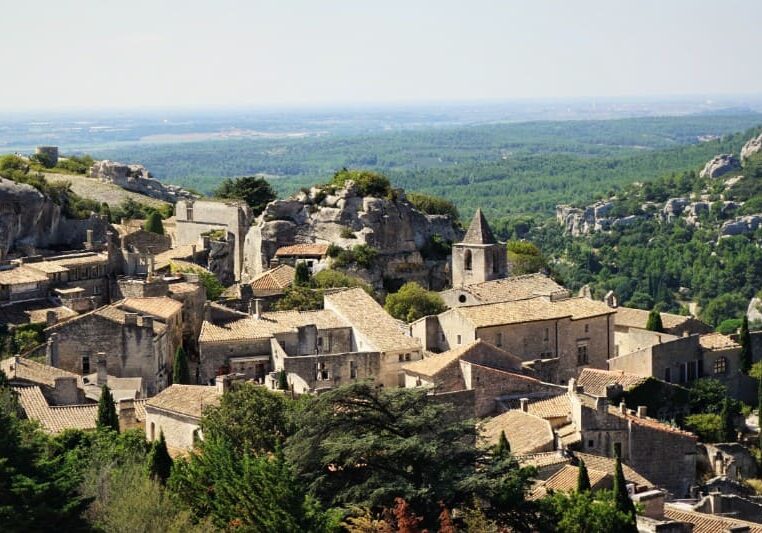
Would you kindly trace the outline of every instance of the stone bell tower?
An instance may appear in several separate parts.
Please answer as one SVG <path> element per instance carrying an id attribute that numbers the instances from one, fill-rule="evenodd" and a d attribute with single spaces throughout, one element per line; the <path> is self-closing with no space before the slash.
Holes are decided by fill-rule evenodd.
<path id="1" fill-rule="evenodd" d="M 505 246 L 496 240 L 481 210 L 477 209 L 463 241 L 453 245 L 452 256 L 452 286 L 457 287 L 469 285 L 507 277 L 507 254 Z"/>

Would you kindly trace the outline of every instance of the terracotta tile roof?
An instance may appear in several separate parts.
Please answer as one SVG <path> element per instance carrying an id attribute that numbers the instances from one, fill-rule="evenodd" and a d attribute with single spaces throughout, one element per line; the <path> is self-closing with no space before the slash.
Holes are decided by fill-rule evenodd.
<path id="1" fill-rule="evenodd" d="M 198 284 L 190 282 L 180 282 L 176 283 L 172 283 L 168 285 L 168 289 L 170 293 L 175 294 L 192 294 L 197 292 L 201 290 L 201 286 Z"/>
<path id="2" fill-rule="evenodd" d="M 94 429 L 96 425 L 98 404 L 58 406 L 49 406 L 38 386 L 31 387 L 12 387 L 19 395 L 19 402 L 27 417 L 40 423 L 44 431 L 51 433 L 58 433 L 68 429 Z"/>
<path id="3" fill-rule="evenodd" d="M 531 454 L 523 454 L 525 455 L 516 454 L 512 455 L 519 463 L 523 467 L 532 466 L 539 469 L 543 467 L 570 463 L 571 458 L 562 454 L 560 451 L 554 451 L 550 452 L 543 452 Z"/>
<path id="4" fill-rule="evenodd" d="M 693 523 L 693 533 L 726 533 L 731 527 L 744 526 L 748 527 L 750 533 L 762 533 L 762 524 L 751 522 L 693 511 L 674 504 L 665 503 L 664 510 L 665 518 L 675 521 Z"/>
<path id="5" fill-rule="evenodd" d="M 455 290 L 464 290 L 469 292 L 477 298 L 482 303 L 506 302 L 531 298 L 538 296 L 548 296 L 561 293 L 569 294 L 564 288 L 544 274 L 537 273 L 500 279 L 469 285 Z"/>
<path id="6" fill-rule="evenodd" d="M 618 384 L 622 385 L 624 391 L 629 391 L 650 379 L 647 377 L 626 373 L 622 371 L 613 371 L 589 368 L 584 368 L 579 375 L 576 383 L 584 387 L 584 392 L 590 394 L 597 396 L 605 396 L 606 389 L 606 385 L 611 384 Z"/>
<path id="7" fill-rule="evenodd" d="M 557 429 L 557 432 L 560 440 L 563 445 L 568 448 L 581 442 L 581 434 L 577 430 L 574 424 L 570 423 Z"/>
<path id="8" fill-rule="evenodd" d="M 118 308 L 119 302 L 99 308 L 91 312 L 76 316 L 65 322 L 59 323 L 46 329 L 47 332 L 54 332 L 65 327 L 71 323 L 86 319 L 91 316 L 96 316 L 120 324 L 124 324 L 126 311 Z M 154 320 L 153 325 L 153 329 L 157 334 L 166 331 L 166 326 L 160 322 Z M 138 317 L 138 324 L 142 324 L 142 319 Z"/>
<path id="9" fill-rule="evenodd" d="M 499 361 L 506 367 L 511 367 L 517 370 L 521 369 L 521 359 L 501 349 L 478 339 L 475 341 L 458 347 L 440 354 L 436 354 L 414 362 L 408 363 L 403 366 L 404 371 L 419 375 L 432 377 L 451 365 L 457 363 L 460 359 L 472 357 L 481 358 L 487 357 Z"/>
<path id="10" fill-rule="evenodd" d="M 194 245 L 182 245 L 154 255 L 154 268 L 158 270 L 168 267 L 170 263 L 177 259 L 187 259 L 192 257 Z"/>
<path id="11" fill-rule="evenodd" d="M 618 406 L 609 406 L 608 410 L 610 414 L 626 419 L 634 424 L 638 425 L 659 431 L 680 435 L 697 440 L 697 438 L 693 433 L 674 427 L 655 419 L 647 417 L 640 417 L 636 415 L 634 411 L 628 410 L 623 414 Z"/>
<path id="12" fill-rule="evenodd" d="M 528 495 L 528 499 L 534 501 L 545 497 L 549 491 L 570 492 L 575 491 L 577 487 L 577 480 L 579 473 L 578 466 L 566 465 L 552 475 L 546 480 L 534 486 Z M 612 485 L 612 477 L 605 473 L 588 468 L 588 475 L 592 490 L 607 488 Z"/>
<path id="13" fill-rule="evenodd" d="M 295 269 L 288 264 L 281 264 L 254 277 L 250 283 L 255 295 L 267 295 L 280 294 L 293 283 L 295 275 Z"/>
<path id="14" fill-rule="evenodd" d="M 6 270 L 0 270 L 0 285 L 6 285 L 27 284 L 45 282 L 49 281 L 47 275 L 35 269 L 32 269 L 25 266 L 21 266 Z"/>
<path id="15" fill-rule="evenodd" d="M 569 416 L 571 412 L 571 404 L 567 394 L 559 394 L 561 395 L 535 401 L 530 400 L 528 404 L 528 411 L 529 413 L 544 419 L 559 418 Z"/>
<path id="16" fill-rule="evenodd" d="M 349 323 L 371 343 L 373 349 L 383 352 L 392 351 L 412 350 L 417 351 L 421 350 L 420 342 L 406 334 L 407 329 L 403 324 L 392 317 L 370 296 L 362 288 L 353 288 L 325 295 L 324 300 L 326 309 L 332 309 Z"/>
<path id="17" fill-rule="evenodd" d="M 728 336 L 717 332 L 704 334 L 699 336 L 699 342 L 701 347 L 708 350 L 716 350 L 736 348 L 740 348 L 740 345 Z"/>
<path id="18" fill-rule="evenodd" d="M 24 266 L 47 274 L 50 273 L 60 273 L 67 272 L 70 270 L 57 262 L 51 261 L 39 261 L 35 262 L 25 263 Z"/>
<path id="19" fill-rule="evenodd" d="M 202 326 L 199 342 L 214 342 L 246 340 L 271 337 L 279 333 L 294 332 L 298 326 L 314 324 L 320 330 L 346 328 L 351 327 L 336 314 L 330 310 L 300 311 L 292 310 L 288 311 L 270 312 L 262 313 L 261 318 L 249 317 L 231 321 L 224 324 L 214 324 L 205 320 Z"/>
<path id="20" fill-rule="evenodd" d="M 21 357 L 19 357 L 17 363 L 15 357 L 11 357 L 0 361 L 0 367 L 9 379 L 14 379 L 23 380 L 28 382 L 51 387 L 55 386 L 55 378 L 62 377 L 76 378 L 79 387 L 83 386 L 82 378 L 77 374 L 73 373 L 51 366 Z"/>
<path id="21" fill-rule="evenodd" d="M 146 418 L 145 407 L 147 399 L 136 399 L 134 401 L 135 415 L 137 420 L 141 422 L 145 422 Z"/>
<path id="22" fill-rule="evenodd" d="M 114 400 L 118 402 L 119 399 L 130 398 L 134 399 L 141 394 L 143 381 L 141 377 L 116 377 L 108 374 L 106 383 L 112 393 Z M 101 394 L 101 386 L 97 385 L 97 373 L 93 373 L 83 377 L 85 393 L 86 397 L 95 401 L 99 401 Z"/>
<path id="23" fill-rule="evenodd" d="M 322 257 L 326 255 L 328 250 L 329 244 L 296 244 L 294 245 L 286 246 L 278 248 L 275 253 L 275 257 L 283 257 L 287 256 L 298 257 L 303 256 L 318 257 Z"/>
<path id="24" fill-rule="evenodd" d="M 468 244 L 496 244 L 497 242 L 487 221 L 480 208 L 477 209 L 462 242 Z"/>
<path id="25" fill-rule="evenodd" d="M 67 256 L 51 258 L 46 259 L 47 262 L 54 263 L 67 268 L 90 265 L 99 265 L 108 263 L 108 255 L 104 253 L 84 253 L 71 256 Z"/>
<path id="26" fill-rule="evenodd" d="M 596 455 L 579 452 L 573 452 L 575 457 L 584 461 L 586 466 L 590 469 L 594 469 L 608 474 L 613 477 L 615 474 L 615 459 Z M 622 468 L 626 480 L 635 484 L 639 489 L 649 489 L 657 486 L 629 466 L 623 463 Z"/>
<path id="27" fill-rule="evenodd" d="M 616 310 L 615 322 L 616 326 L 621 326 L 634 328 L 645 329 L 650 311 L 633 308 L 623 307 L 617 307 Z M 668 330 L 681 325 L 694 317 L 665 313 L 660 313 L 664 329 Z"/>
<path id="28" fill-rule="evenodd" d="M 533 415 L 517 410 L 511 410 L 486 420 L 481 427 L 481 437 L 485 445 L 497 445 L 501 431 L 504 431 L 510 444 L 511 452 L 518 454 L 524 454 L 548 451 L 553 448 L 554 436 L 549 422 Z"/>
<path id="29" fill-rule="evenodd" d="M 575 320 L 611 314 L 616 311 L 604 303 L 581 297 L 570 298 L 551 302 L 548 298 L 539 297 L 508 302 L 501 302 L 454 308 L 447 312 L 457 313 L 464 319 L 469 321 L 476 328 L 544 320 L 550 320 L 568 317 Z"/>
<path id="30" fill-rule="evenodd" d="M 57 322 L 62 322 L 79 315 L 67 307 L 56 305 L 47 300 L 36 300 L 34 301 L 21 302 L 0 307 L 0 322 L 11 324 L 45 323 L 47 318 L 47 312 L 52 311 L 55 313 Z"/>
<path id="31" fill-rule="evenodd" d="M 168 297 L 164 296 L 162 297 L 127 298 L 122 301 L 120 307 L 124 310 L 130 312 L 137 312 L 146 315 L 152 316 L 166 321 L 182 311 L 182 303 Z"/>
<path id="32" fill-rule="evenodd" d="M 190 385 L 182 385 L 174 384 L 148 400 L 145 405 L 146 409 L 155 408 L 200 419 L 203 413 L 203 409 L 209 406 L 215 406 L 219 404 L 220 395 L 216 386 Z"/>

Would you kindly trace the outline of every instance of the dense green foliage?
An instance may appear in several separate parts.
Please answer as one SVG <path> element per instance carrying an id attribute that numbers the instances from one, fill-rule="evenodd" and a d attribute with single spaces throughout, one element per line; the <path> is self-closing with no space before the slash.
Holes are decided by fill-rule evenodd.
<path id="1" fill-rule="evenodd" d="M 512 275 L 521 275 L 539 272 L 545 268 L 546 264 L 544 257 L 537 246 L 527 241 L 509 241 L 507 244 L 507 251 L 508 261 L 511 266 L 511 271 Z"/>
<path id="2" fill-rule="evenodd" d="M 415 282 L 407 282 L 402 286 L 398 292 L 387 295 L 384 307 L 389 314 L 398 319 L 408 322 L 412 322 L 428 315 L 435 315 L 441 313 L 447 308 L 438 293 L 432 291 L 428 291 Z"/>
<path id="3" fill-rule="evenodd" d="M 178 346 L 174 356 L 172 368 L 172 384 L 191 384 L 191 380 L 188 362 L 187 354 L 182 346 Z"/>
<path id="4" fill-rule="evenodd" d="M 586 492 L 591 490 L 591 484 L 587 468 L 584 462 L 584 460 L 580 460 L 578 467 L 577 490 L 578 493 Z"/>
<path id="5" fill-rule="evenodd" d="M 149 215 L 144 225 L 144 229 L 149 232 L 156 233 L 154 234 L 164 235 L 164 229 L 161 216 L 158 212 L 154 211 L 149 214 Z"/>
<path id="6" fill-rule="evenodd" d="M 172 272 L 185 272 L 198 274 L 200 282 L 205 287 L 207 299 L 211 301 L 218 299 L 223 292 L 225 288 L 216 276 L 211 272 L 202 267 L 194 265 L 180 264 L 172 262 L 170 268 Z"/>
<path id="7" fill-rule="evenodd" d="M 419 210 L 427 214 L 436 215 L 449 215 L 456 223 L 459 219 L 459 214 L 457 208 L 454 203 L 444 198 L 416 192 L 409 192 L 407 196 L 408 201 Z"/>
<path id="8" fill-rule="evenodd" d="M 296 264 L 294 280 L 294 285 L 299 286 L 306 286 L 310 284 L 311 275 L 309 269 L 305 261 L 300 261 Z"/>
<path id="9" fill-rule="evenodd" d="M 660 312 L 654 309 L 650 311 L 648 317 L 646 325 L 646 330 L 650 331 L 659 332 L 663 332 L 664 330 Z"/>
<path id="10" fill-rule="evenodd" d="M 173 463 L 168 451 L 163 431 L 161 431 L 158 440 L 152 443 L 150 450 L 147 457 L 147 469 L 149 476 L 163 484 L 166 483 L 170 476 Z"/>
<path id="11" fill-rule="evenodd" d="M 96 424 L 99 429 L 109 429 L 119 433 L 119 421 L 113 396 L 108 386 L 104 384 L 101 389 L 101 394 L 99 399 Z"/>
<path id="12" fill-rule="evenodd" d="M 554 493 L 543 501 L 543 516 L 546 530 L 561 533 L 618 533 L 630 531 L 634 531 L 632 515 L 619 509 L 614 494 L 609 491 L 579 491 L 568 493 L 560 492 Z"/>
<path id="13" fill-rule="evenodd" d="M 615 461 L 615 471 L 613 489 L 613 495 L 616 510 L 628 517 L 629 519 L 622 529 L 618 531 L 637 533 L 636 518 L 636 512 L 634 504 L 629 495 L 627 489 L 620 456 L 617 450 Z"/>
<path id="14" fill-rule="evenodd" d="M 367 170 L 351 169 L 343 168 L 335 173 L 330 183 L 331 186 L 337 188 L 344 188 L 348 181 L 353 181 L 358 193 L 363 196 L 387 197 L 391 191 L 391 186 L 387 177 L 379 173 Z"/>
<path id="15" fill-rule="evenodd" d="M 315 287 L 324 289 L 331 288 L 342 288 L 340 287 L 352 288 L 359 287 L 364 289 L 369 294 L 373 294 L 372 288 L 360 278 L 332 269 L 324 269 L 313 276 L 311 282 Z"/>
<path id="16" fill-rule="evenodd" d="M 374 247 L 366 244 L 358 244 L 349 249 L 344 249 L 337 247 L 329 249 L 329 254 L 333 259 L 332 266 L 335 268 L 346 268 L 355 265 L 361 268 L 368 269 L 373 268 L 378 252 Z"/>
<path id="17" fill-rule="evenodd" d="M 264 178 L 253 176 L 247 176 L 234 179 L 226 179 L 221 182 L 217 188 L 213 191 L 212 195 L 219 198 L 228 199 L 236 199 L 243 200 L 251 209 L 254 216 L 258 216 L 263 211 L 267 204 L 276 198 L 276 195 L 270 184 Z"/>

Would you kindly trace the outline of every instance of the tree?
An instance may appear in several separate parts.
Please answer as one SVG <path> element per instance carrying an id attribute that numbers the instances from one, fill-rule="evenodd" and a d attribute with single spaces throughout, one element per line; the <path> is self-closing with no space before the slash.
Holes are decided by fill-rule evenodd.
<path id="1" fill-rule="evenodd" d="M 154 211 L 149 214 L 147 219 L 144 225 L 144 229 L 149 232 L 156 233 L 154 234 L 164 235 L 164 229 L 161 215 L 156 211 Z"/>
<path id="2" fill-rule="evenodd" d="M 312 289 L 308 287 L 295 285 L 288 288 L 281 299 L 277 301 L 274 307 L 276 311 L 296 310 L 303 311 L 323 309 L 323 291 L 319 289 Z"/>
<path id="3" fill-rule="evenodd" d="M 727 387 L 720 381 L 713 378 L 702 378 L 695 381 L 690 388 L 690 407 L 691 413 L 710 413 L 719 414 L 722 408 L 724 400 L 727 398 Z"/>
<path id="4" fill-rule="evenodd" d="M 213 196 L 220 198 L 233 199 L 239 199 L 245 201 L 251 209 L 254 216 L 257 216 L 262 213 L 268 203 L 276 199 L 276 194 L 269 183 L 264 178 L 253 176 L 247 176 L 234 179 L 228 178 L 222 181 L 218 187 L 213 191 Z"/>
<path id="5" fill-rule="evenodd" d="M 307 265 L 304 261 L 299 261 L 296 265 L 294 283 L 297 286 L 309 286 L 310 282 L 311 276 L 309 269 Z"/>
<path id="6" fill-rule="evenodd" d="M 379 173 L 367 170 L 349 169 L 343 168 L 335 173 L 331 182 L 332 186 L 338 188 L 344 188 L 349 180 L 353 181 L 359 195 L 379 197 L 388 196 L 391 191 L 391 186 L 387 177 Z"/>
<path id="7" fill-rule="evenodd" d="M 539 272 L 546 268 L 546 262 L 540 250 L 536 245 L 526 241 L 511 241 L 507 243 L 507 257 L 511 267 L 511 271 L 513 275 L 521 275 Z"/>
<path id="8" fill-rule="evenodd" d="M 586 533 L 590 532 L 603 533 L 637 532 L 633 519 L 633 515 L 617 508 L 613 492 L 608 491 L 584 492 L 557 492 L 549 495 L 540 502 L 542 515 L 546 522 L 540 530 L 553 531 L 561 533 Z"/>
<path id="9" fill-rule="evenodd" d="M 287 374 L 285 370 L 281 370 L 278 375 L 278 388 L 281 390 L 289 390 L 289 385 L 287 377 Z"/>
<path id="10" fill-rule="evenodd" d="M 446 307 L 440 296 L 436 292 L 428 291 L 415 282 L 408 282 L 403 285 L 397 293 L 389 294 L 386 299 L 384 307 L 388 313 L 397 319 L 412 322 L 425 316 L 438 314 L 444 311 Z"/>
<path id="11" fill-rule="evenodd" d="M 722 409 L 720 415 L 722 424 L 721 433 L 723 442 L 734 442 L 736 439 L 734 424 L 734 415 L 729 398 L 723 398 Z"/>
<path id="12" fill-rule="evenodd" d="M 657 332 L 663 332 L 664 328 L 663 326 L 660 312 L 654 309 L 650 311 L 647 322 L 646 327 L 647 330 Z"/>
<path id="13" fill-rule="evenodd" d="M 496 455 L 499 457 L 506 457 L 510 452 L 510 445 L 504 430 L 501 430 L 496 448 Z"/>
<path id="14" fill-rule="evenodd" d="M 208 270 L 198 265 L 179 264 L 173 262 L 169 264 L 172 273 L 178 272 L 182 273 L 185 272 L 198 274 L 200 280 L 206 291 L 207 300 L 212 301 L 220 297 L 225 288 L 216 276 Z"/>
<path id="15" fill-rule="evenodd" d="M 185 351 L 182 346 L 178 346 L 175 355 L 173 363 L 173 369 L 172 382 L 175 384 L 189 384 L 191 382 L 187 356 Z"/>
<path id="16" fill-rule="evenodd" d="M 636 514 L 634 505 L 628 494 L 620 456 L 618 450 L 616 455 L 614 483 L 613 490 L 614 501 L 616 510 L 623 513 L 629 517 L 628 526 L 621 531 L 629 531 L 636 532 Z"/>
<path id="17" fill-rule="evenodd" d="M 696 434 L 702 442 L 706 442 L 710 443 L 717 442 L 724 442 L 723 429 L 723 424 L 721 416 L 715 413 L 697 413 L 686 417 L 683 424 L 685 428 Z"/>
<path id="18" fill-rule="evenodd" d="M 150 476 L 163 484 L 169 479 L 173 462 L 168 452 L 166 441 L 162 430 L 160 432 L 159 439 L 153 442 L 147 458 L 147 471 Z"/>
<path id="19" fill-rule="evenodd" d="M 108 385 L 103 385 L 101 391 L 101 395 L 98 403 L 98 407 L 96 425 L 99 429 L 110 429 L 119 433 L 119 422 L 114 400 Z"/>
<path id="20" fill-rule="evenodd" d="M 585 492 L 591 490 L 591 484 L 586 466 L 584 460 L 580 460 L 578 471 L 577 488 L 577 492 Z"/>
<path id="21" fill-rule="evenodd" d="M 740 362 L 741 360 L 741 371 L 747 374 L 751 370 L 752 364 L 752 353 L 751 338 L 749 329 L 748 316 L 744 314 L 742 321 L 739 336 L 739 343 L 741 346 Z"/>

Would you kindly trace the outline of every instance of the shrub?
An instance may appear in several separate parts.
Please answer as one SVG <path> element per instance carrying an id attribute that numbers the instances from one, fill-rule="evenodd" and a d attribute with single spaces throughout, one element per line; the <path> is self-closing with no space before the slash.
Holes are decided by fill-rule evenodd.
<path id="1" fill-rule="evenodd" d="M 725 319 L 717 326 L 716 331 L 725 335 L 736 333 L 741 326 L 742 319 Z"/>
<path id="2" fill-rule="evenodd" d="M 433 234 L 427 241 L 421 249 L 420 252 L 424 259 L 439 260 L 445 259 L 452 253 L 452 242 L 448 240 L 443 239 L 441 235 L 437 234 Z"/>
<path id="3" fill-rule="evenodd" d="M 352 229 L 346 226 L 341 228 L 340 237 L 346 239 L 356 239 L 356 236 Z"/>
<path id="4" fill-rule="evenodd" d="M 459 214 L 455 205 L 450 201 L 443 198 L 416 192 L 407 193 L 407 200 L 417 209 L 427 214 L 436 215 L 449 215 L 456 223 L 459 219 Z"/>
<path id="5" fill-rule="evenodd" d="M 440 313 L 446 309 L 446 307 L 440 296 L 434 292 L 428 291 L 415 282 L 408 282 L 400 288 L 398 292 L 387 296 L 384 308 L 395 318 L 408 322 L 412 322 L 428 315 L 434 315 Z"/>
<path id="6" fill-rule="evenodd" d="M 353 181 L 360 195 L 365 196 L 383 197 L 391 195 L 391 186 L 387 177 L 379 173 L 366 170 L 348 169 L 344 168 L 335 173 L 330 184 L 338 188 L 344 188 L 347 181 Z"/>
<path id="7" fill-rule="evenodd" d="M 688 415 L 685 420 L 685 427 L 696 434 L 702 442 L 719 442 L 723 440 L 723 423 L 722 418 L 719 414 L 709 413 Z"/>
<path id="8" fill-rule="evenodd" d="M 197 274 L 199 275 L 199 279 L 206 290 L 208 300 L 213 301 L 220 297 L 225 288 L 216 276 L 211 272 L 199 266 L 191 265 L 179 265 L 175 263 L 170 263 L 170 268 L 171 272 L 187 272 Z"/>
<path id="9" fill-rule="evenodd" d="M 234 179 L 228 178 L 222 181 L 212 194 L 218 198 L 231 199 L 239 199 L 245 201 L 251 208 L 254 216 L 258 216 L 265 208 L 267 204 L 275 199 L 276 195 L 270 184 L 264 178 L 253 176 L 247 176 Z"/>
<path id="10" fill-rule="evenodd" d="M 512 274 L 517 275 L 535 273 L 543 270 L 546 266 L 545 260 L 537 246 L 527 241 L 511 241 L 507 243 L 507 256 L 512 268 Z"/>
<path id="11" fill-rule="evenodd" d="M 345 287 L 349 288 L 358 287 L 363 288 L 368 294 L 373 295 L 372 288 L 360 278 L 348 275 L 342 272 L 331 269 L 327 269 L 319 272 L 313 276 L 312 281 L 314 286 L 318 288 L 340 288 Z"/>
<path id="12" fill-rule="evenodd" d="M 156 233 L 154 234 L 164 235 L 164 230 L 161 216 L 158 212 L 154 211 L 149 216 L 144 225 L 144 229 L 149 232 Z"/>

